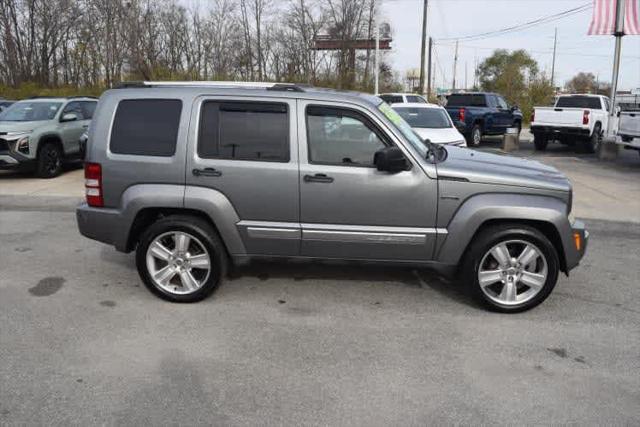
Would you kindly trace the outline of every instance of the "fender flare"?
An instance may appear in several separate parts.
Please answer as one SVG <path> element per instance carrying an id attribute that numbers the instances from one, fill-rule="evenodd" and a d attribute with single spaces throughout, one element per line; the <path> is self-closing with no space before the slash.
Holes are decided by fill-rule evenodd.
<path id="1" fill-rule="evenodd" d="M 455 265 L 459 264 L 468 246 L 477 232 L 485 223 L 493 221 L 532 222 L 541 222 L 552 225 L 560 238 L 561 247 L 558 255 L 565 260 L 568 265 L 572 264 L 573 254 L 571 250 L 572 236 L 572 230 L 566 212 L 566 204 L 560 199 L 548 196 L 513 194 L 500 194 L 493 193 L 476 195 L 466 200 L 458 209 L 449 223 L 447 229 L 447 237 L 439 248 L 436 259 L 444 264 Z"/>

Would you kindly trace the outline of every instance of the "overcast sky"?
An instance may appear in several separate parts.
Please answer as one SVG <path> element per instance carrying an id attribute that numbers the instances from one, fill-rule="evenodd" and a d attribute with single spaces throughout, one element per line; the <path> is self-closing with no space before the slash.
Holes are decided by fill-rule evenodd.
<path id="1" fill-rule="evenodd" d="M 505 35 L 474 41 L 460 42 L 456 87 L 464 86 L 466 63 L 468 67 L 468 85 L 472 86 L 474 63 L 490 55 L 495 48 L 513 49 L 525 49 L 538 61 L 540 68 L 550 74 L 552 59 L 554 28 L 558 27 L 558 40 L 556 64 L 556 84 L 561 85 L 579 71 L 592 72 L 602 81 L 611 81 L 614 41 L 612 36 L 586 36 L 592 12 L 589 10 L 563 19 Z M 438 42 L 438 38 L 449 38 L 475 34 L 500 29 L 591 3 L 593 0 L 429 0 L 428 34 L 436 40 L 435 56 L 436 87 L 450 87 L 453 73 L 454 41 Z M 405 74 L 406 70 L 419 67 L 421 35 L 422 7 L 423 0 L 382 0 L 382 18 L 391 22 L 393 33 L 392 50 L 389 54 L 393 68 Z M 640 36 L 625 36 L 623 40 L 622 56 L 619 89 L 640 88 Z"/>

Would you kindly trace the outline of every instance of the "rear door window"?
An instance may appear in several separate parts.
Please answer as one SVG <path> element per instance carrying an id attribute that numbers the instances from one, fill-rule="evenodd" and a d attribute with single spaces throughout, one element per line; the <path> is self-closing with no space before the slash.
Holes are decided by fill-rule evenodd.
<path id="1" fill-rule="evenodd" d="M 175 153 L 177 139 L 182 106 L 182 101 L 175 99 L 133 99 L 129 100 L 122 100 L 118 105 L 113 124 L 110 143 L 110 151 L 119 154 L 123 154 L 170 157 Z"/>
<path id="2" fill-rule="evenodd" d="M 203 158 L 211 158 L 241 160 L 285 162 L 289 162 L 289 117 L 287 104 L 263 102 L 233 102 L 205 101 L 202 108 L 198 146 L 198 155 Z"/>
<path id="3" fill-rule="evenodd" d="M 83 112 L 84 119 L 87 120 L 91 120 L 93 117 L 94 112 L 97 104 L 97 102 L 93 101 L 82 101 L 81 104 Z"/>

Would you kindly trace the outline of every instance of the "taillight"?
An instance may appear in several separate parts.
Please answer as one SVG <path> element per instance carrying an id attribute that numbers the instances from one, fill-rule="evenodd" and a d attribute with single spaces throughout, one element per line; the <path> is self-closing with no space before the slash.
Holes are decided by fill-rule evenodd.
<path id="1" fill-rule="evenodd" d="M 459 121 L 464 122 L 465 120 L 465 110 L 464 108 L 460 108 L 458 112 L 459 120 Z"/>
<path id="2" fill-rule="evenodd" d="M 532 111 L 530 119 L 530 122 L 534 122 L 535 118 L 535 111 L 536 110 Z"/>
<path id="3" fill-rule="evenodd" d="M 588 125 L 589 123 L 589 119 L 590 111 L 588 110 L 584 110 L 583 114 L 583 118 L 582 123 L 584 125 Z"/>
<path id="4" fill-rule="evenodd" d="M 102 176 L 101 165 L 97 163 L 85 163 L 85 183 L 86 199 L 89 206 L 96 207 L 104 207 L 102 181 Z"/>

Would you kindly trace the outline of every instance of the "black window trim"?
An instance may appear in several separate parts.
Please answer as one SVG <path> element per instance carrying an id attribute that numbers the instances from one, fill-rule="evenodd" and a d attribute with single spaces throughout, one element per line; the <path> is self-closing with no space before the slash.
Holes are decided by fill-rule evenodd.
<path id="1" fill-rule="evenodd" d="M 312 161 L 310 157 L 311 152 L 310 147 L 309 129 L 308 118 L 309 117 L 308 110 L 310 108 L 317 108 L 329 110 L 336 110 L 345 111 L 349 114 L 342 116 L 350 117 L 356 119 L 365 119 L 362 120 L 369 129 L 374 132 L 386 147 L 393 147 L 395 145 L 380 127 L 369 117 L 363 112 L 354 108 L 324 104 L 307 104 L 304 111 L 305 119 L 305 128 L 307 142 L 306 146 L 307 150 L 307 162 L 311 165 L 337 166 L 346 167 L 354 167 L 376 169 L 376 165 L 370 165 L 342 163 L 322 162 Z"/>
<path id="2" fill-rule="evenodd" d="M 131 98 L 119 98 L 113 111 L 109 128 L 107 150 L 108 156 L 120 156 L 127 157 L 132 156 L 138 159 L 144 158 L 165 159 L 169 160 L 176 156 L 179 142 L 184 111 L 184 104 L 183 99 L 179 98 L 154 97 L 140 98 L 133 97 Z M 114 152 L 112 149 L 113 127 L 114 129 L 117 113 L 122 101 L 178 101 L 180 104 L 180 111 L 178 119 L 178 127 L 176 137 L 176 141 L 173 152 L 169 155 L 146 154 L 124 153 Z"/>
<path id="3" fill-rule="evenodd" d="M 198 126 L 196 138 L 196 154 L 199 159 L 206 160 L 231 161 L 236 162 L 242 161 L 249 162 L 272 163 L 290 163 L 292 158 L 291 153 L 291 105 L 283 100 L 276 99 L 270 100 L 265 99 L 263 100 L 244 99 L 236 98 L 230 99 L 226 98 L 207 98 L 201 100 L 198 109 Z M 286 150 L 286 156 L 281 159 L 259 159 L 231 158 L 208 156 L 203 156 L 200 151 L 200 142 L 203 129 L 203 121 L 204 119 L 203 110 L 206 103 L 249 105 L 253 106 L 263 104 L 272 105 L 285 106 L 287 139 Z M 246 111 L 261 112 L 259 108 L 256 108 L 256 110 L 248 110 Z M 218 127 L 218 136 L 219 138 L 220 127 Z M 271 112 L 274 111 L 263 111 L 262 112 Z"/>

